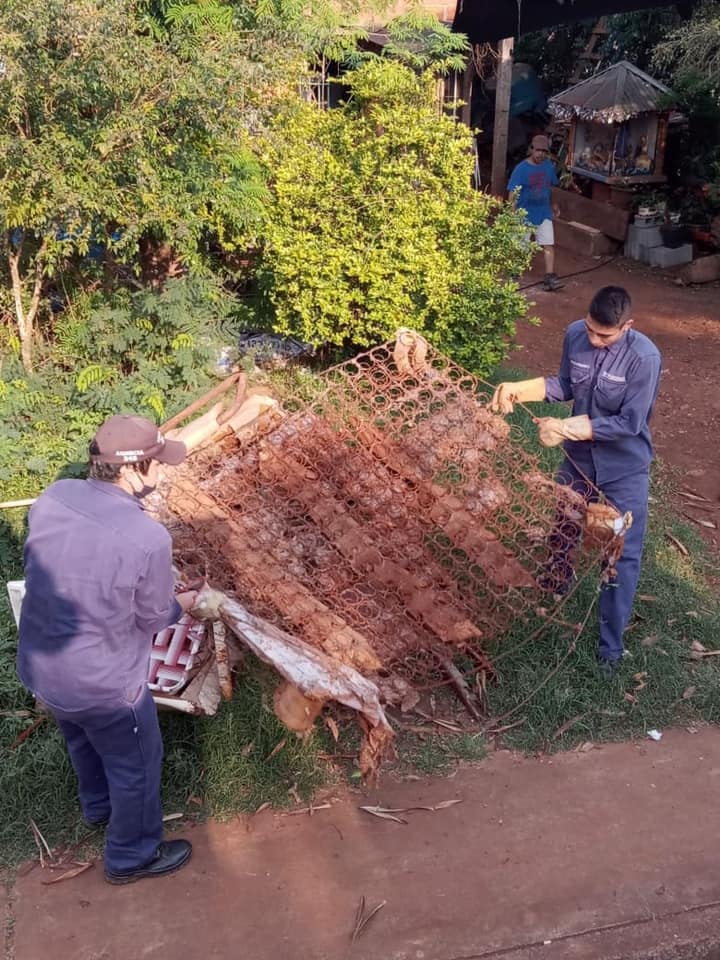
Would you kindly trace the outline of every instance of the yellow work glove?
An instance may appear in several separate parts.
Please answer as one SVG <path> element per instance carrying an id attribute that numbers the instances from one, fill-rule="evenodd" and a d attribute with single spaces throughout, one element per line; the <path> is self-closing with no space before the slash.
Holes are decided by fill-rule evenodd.
<path id="1" fill-rule="evenodd" d="M 621 537 L 632 525 L 633 519 L 631 511 L 622 514 L 615 508 L 607 504 L 590 502 L 587 507 L 584 525 L 585 540 L 601 546 L 608 544 L 617 537 Z"/>
<path id="2" fill-rule="evenodd" d="M 551 417 L 537 419 L 539 438 L 543 446 L 558 446 L 563 440 L 580 441 L 587 441 L 592 439 L 592 427 L 590 419 L 587 414 L 563 419 Z"/>
<path id="3" fill-rule="evenodd" d="M 541 377 L 529 380 L 514 382 L 504 382 L 498 385 L 490 402 L 490 410 L 506 414 L 512 413 L 516 402 L 537 402 L 545 400 L 546 393 L 545 378 Z"/>

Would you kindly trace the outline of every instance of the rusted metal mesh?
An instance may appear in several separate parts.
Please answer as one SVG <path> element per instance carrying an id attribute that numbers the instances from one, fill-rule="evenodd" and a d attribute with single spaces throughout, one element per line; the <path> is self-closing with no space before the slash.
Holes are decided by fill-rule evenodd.
<path id="1" fill-rule="evenodd" d="M 418 340 L 397 340 L 326 371 L 314 399 L 282 414 L 271 428 L 245 445 L 228 441 L 189 461 L 174 481 L 167 502 L 178 523 L 173 533 L 182 564 L 195 574 L 207 574 L 216 585 L 235 594 L 248 609 L 367 674 L 422 686 L 437 677 L 442 663 L 460 651 L 480 666 L 485 663 L 486 645 L 520 623 L 527 634 L 541 632 L 562 616 L 560 593 L 568 586 L 571 564 L 576 580 L 598 574 L 599 551 L 576 547 L 584 506 L 582 497 L 553 481 L 505 419 L 487 410 L 488 395 L 477 379 Z"/>

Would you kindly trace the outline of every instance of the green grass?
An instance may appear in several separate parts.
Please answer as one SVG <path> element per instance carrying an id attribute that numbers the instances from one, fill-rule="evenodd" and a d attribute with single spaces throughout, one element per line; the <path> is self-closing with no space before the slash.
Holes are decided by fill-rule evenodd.
<path id="1" fill-rule="evenodd" d="M 396 769 L 401 774 L 415 771 L 429 775 L 443 775 L 450 771 L 458 761 L 480 761 L 486 754 L 486 744 L 481 734 L 475 733 L 451 734 L 428 734 L 424 739 L 407 732 L 401 731 L 398 738 L 398 763 Z"/>

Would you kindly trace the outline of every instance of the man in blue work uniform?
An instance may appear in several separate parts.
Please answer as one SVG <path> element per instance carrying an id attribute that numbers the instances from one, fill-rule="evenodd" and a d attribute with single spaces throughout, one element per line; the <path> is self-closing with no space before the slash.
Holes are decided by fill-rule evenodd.
<path id="1" fill-rule="evenodd" d="M 630 510 L 634 520 L 625 534 L 624 550 L 617 564 L 617 579 L 603 586 L 600 599 L 600 636 L 598 652 L 602 674 L 611 679 L 624 653 L 623 634 L 630 617 L 639 575 L 646 526 L 649 490 L 649 469 L 653 454 L 649 421 L 656 401 L 661 371 L 661 354 L 648 338 L 632 328 L 630 296 L 622 287 L 606 286 L 597 292 L 590 305 L 587 317 L 570 324 L 565 335 L 559 376 L 498 385 L 490 405 L 495 411 L 512 412 L 514 402 L 573 400 L 572 415 L 566 419 L 548 417 L 538 420 L 540 441 L 548 447 L 564 443 L 566 455 L 557 480 L 587 495 L 586 476 L 622 514 Z"/>
<path id="2" fill-rule="evenodd" d="M 153 635 L 174 622 L 195 603 L 195 591 L 175 596 L 170 536 L 164 527 L 143 512 L 141 499 L 157 485 L 159 463 L 178 464 L 187 456 L 184 444 L 166 440 L 149 420 L 120 414 L 102 424 L 90 445 L 90 467 L 88 480 L 60 480 L 45 490 L 30 510 L 25 555 L 26 592 L 20 617 L 17 668 L 22 683 L 51 710 L 65 739 L 78 782 L 80 803 L 87 822 L 108 825 L 105 852 L 105 877 L 112 884 L 168 874 L 184 865 L 192 855 L 190 842 L 180 839 L 163 842 L 163 819 L 160 795 L 160 778 L 163 749 L 156 709 L 146 683 Z"/>
<path id="3" fill-rule="evenodd" d="M 554 239 L 553 214 L 557 215 L 557 209 L 551 204 L 551 188 L 559 183 L 553 164 L 549 159 L 549 142 L 547 137 L 541 134 L 533 137 L 528 158 L 517 165 L 512 172 L 508 186 L 508 191 L 511 201 L 526 213 L 526 219 L 530 227 L 529 238 L 533 236 L 543 250 L 545 265 L 544 289 L 551 292 L 561 289 L 563 285 L 554 270 Z"/>

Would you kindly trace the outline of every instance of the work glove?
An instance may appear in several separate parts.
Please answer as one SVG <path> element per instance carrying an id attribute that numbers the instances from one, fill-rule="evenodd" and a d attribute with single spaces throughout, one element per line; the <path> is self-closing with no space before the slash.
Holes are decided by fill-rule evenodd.
<path id="1" fill-rule="evenodd" d="M 493 412 L 506 414 L 513 413 L 515 403 L 537 402 L 545 400 L 546 393 L 545 378 L 541 377 L 529 380 L 514 382 L 504 382 L 498 385 L 490 402 L 490 408 Z"/>
<path id="2" fill-rule="evenodd" d="M 553 417 L 539 418 L 537 422 L 540 442 L 545 446 L 550 447 L 559 445 L 563 440 L 580 441 L 588 441 L 592 439 L 592 427 L 590 418 L 586 415 L 581 415 L 563 419 Z"/>
<path id="3" fill-rule="evenodd" d="M 220 618 L 219 610 L 222 603 L 228 599 L 223 592 L 213 589 L 206 584 L 198 593 L 193 607 L 190 612 L 195 619 L 202 620 L 216 620 Z"/>
<path id="4" fill-rule="evenodd" d="M 587 506 L 584 523 L 584 531 L 585 537 L 600 545 L 609 543 L 614 537 L 624 535 L 625 531 L 632 525 L 632 513 L 628 511 L 623 515 L 612 505 L 595 502 L 591 502 Z"/>
<path id="5" fill-rule="evenodd" d="M 616 575 L 616 566 L 624 551 L 625 538 L 624 534 L 631 527 L 633 520 L 632 513 L 628 511 L 623 515 L 615 508 L 607 504 L 592 502 L 587 505 L 583 531 L 583 539 L 585 544 L 603 550 L 606 572 L 606 579 L 613 579 Z"/>

